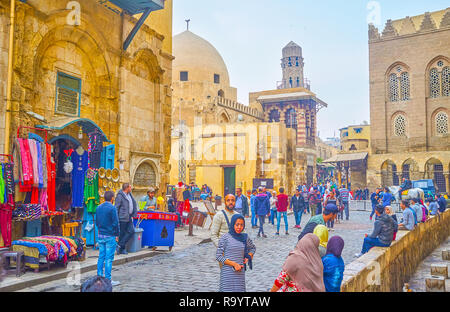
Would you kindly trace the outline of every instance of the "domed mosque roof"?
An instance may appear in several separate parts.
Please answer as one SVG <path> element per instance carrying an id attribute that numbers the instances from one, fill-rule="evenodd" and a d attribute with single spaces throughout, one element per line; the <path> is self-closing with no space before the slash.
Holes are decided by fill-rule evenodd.
<path id="1" fill-rule="evenodd" d="M 179 71 L 188 71 L 188 80 L 198 82 L 209 82 L 214 83 L 214 74 L 220 74 L 220 85 L 230 86 L 229 76 L 226 64 L 221 56 L 214 46 L 204 39 L 187 30 L 173 37 L 173 54 L 176 58 L 173 62 L 173 77 L 174 81 L 179 81 L 180 78 Z"/>

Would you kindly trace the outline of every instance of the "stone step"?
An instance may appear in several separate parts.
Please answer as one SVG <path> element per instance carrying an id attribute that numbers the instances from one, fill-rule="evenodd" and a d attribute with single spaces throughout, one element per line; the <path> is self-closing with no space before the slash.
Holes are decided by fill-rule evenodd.
<path id="1" fill-rule="evenodd" d="M 449 277 L 448 272 L 448 265 L 446 264 L 431 264 L 431 275 L 434 276 L 441 276 L 445 278 L 447 278 Z"/>
<path id="2" fill-rule="evenodd" d="M 444 277 L 440 276 L 433 276 L 430 278 L 426 278 L 425 280 L 426 288 L 426 292 L 446 292 L 446 281 Z"/>
<path id="3" fill-rule="evenodd" d="M 448 250 L 443 250 L 442 253 L 442 259 L 445 260 L 450 261 L 450 249 L 446 249 Z"/>

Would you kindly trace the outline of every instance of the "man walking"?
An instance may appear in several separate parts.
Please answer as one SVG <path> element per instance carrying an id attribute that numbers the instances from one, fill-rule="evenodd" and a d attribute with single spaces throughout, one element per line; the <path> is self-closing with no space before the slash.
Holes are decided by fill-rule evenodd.
<path id="1" fill-rule="evenodd" d="M 137 216 L 137 205 L 135 200 L 131 193 L 132 188 L 129 183 L 124 183 L 121 190 L 118 193 L 116 199 L 116 207 L 118 215 L 120 225 L 119 248 L 118 254 L 127 254 L 126 247 L 127 242 L 131 239 L 134 234 L 134 226 L 132 220 L 132 218 Z"/>
<path id="2" fill-rule="evenodd" d="M 291 198 L 290 203 L 290 209 L 293 209 L 296 225 L 293 227 L 300 229 L 301 220 L 303 212 L 305 211 L 305 205 L 304 199 L 300 192 L 300 189 L 298 188 L 295 193 L 295 195 Z"/>
<path id="3" fill-rule="evenodd" d="M 258 190 L 254 189 L 252 190 L 252 194 L 250 198 L 251 214 L 251 219 L 252 229 L 257 228 L 257 217 L 255 207 L 255 200 L 257 195 L 257 191 Z"/>
<path id="4" fill-rule="evenodd" d="M 221 236 L 229 232 L 229 223 L 233 215 L 238 213 L 235 210 L 235 196 L 229 193 L 225 198 L 225 209 L 216 213 L 213 219 L 210 234 L 211 239 L 216 248 L 218 247 L 218 243 Z"/>
<path id="5" fill-rule="evenodd" d="M 345 214 L 346 216 L 346 220 L 349 220 L 349 191 L 343 184 L 340 190 L 339 189 L 340 202 L 344 207 Z M 339 218 L 343 220 L 343 212 L 340 213 L 341 218 Z"/>
<path id="6" fill-rule="evenodd" d="M 284 193 L 284 188 L 280 188 L 279 190 L 280 194 L 278 194 L 277 199 L 276 208 L 277 206 L 277 230 L 276 235 L 280 235 L 279 234 L 281 223 L 281 218 L 283 215 L 285 227 L 285 234 L 289 236 L 288 229 L 287 206 L 288 207 L 289 205 L 289 197 L 285 194 Z"/>
<path id="7" fill-rule="evenodd" d="M 118 282 L 112 282 L 111 279 L 111 271 L 117 244 L 116 239 L 119 235 L 119 221 L 116 208 L 113 204 L 114 200 L 114 193 L 111 191 L 106 191 L 104 195 L 105 202 L 97 207 L 96 212 L 96 224 L 98 231 L 98 238 L 99 254 L 97 266 L 97 275 L 105 278 L 111 281 L 113 286 L 118 285 Z"/>
<path id="8" fill-rule="evenodd" d="M 379 188 L 377 188 L 374 193 L 372 193 L 370 198 L 372 206 L 372 213 L 370 215 L 370 220 L 372 220 L 373 216 L 375 213 L 375 209 L 376 205 L 378 205 L 381 198 L 380 193 L 381 189 Z"/>
<path id="9" fill-rule="evenodd" d="M 248 209 L 249 211 L 248 205 L 248 201 L 246 196 L 242 194 L 242 188 L 237 188 L 236 191 L 236 196 L 235 211 L 244 216 L 248 215 Z"/>
<path id="10" fill-rule="evenodd" d="M 258 234 L 257 236 L 260 237 L 262 233 L 262 237 L 267 238 L 267 237 L 264 233 L 263 225 L 265 221 L 265 216 L 270 216 L 270 202 L 268 196 L 264 191 L 264 187 L 259 187 L 258 192 L 260 193 L 256 196 L 255 203 L 255 210 L 258 217 L 260 224 Z"/>

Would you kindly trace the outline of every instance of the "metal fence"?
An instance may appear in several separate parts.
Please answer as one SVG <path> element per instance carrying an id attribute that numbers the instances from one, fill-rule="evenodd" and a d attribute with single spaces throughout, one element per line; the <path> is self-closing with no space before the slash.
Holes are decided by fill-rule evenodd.
<path id="1" fill-rule="evenodd" d="M 370 200 L 350 200 L 349 203 L 349 209 L 352 210 L 363 211 L 367 211 L 371 212 L 372 210 L 372 204 Z M 391 202 L 391 207 L 394 211 L 398 213 L 402 212 L 399 203 L 393 202 L 392 204 Z"/>

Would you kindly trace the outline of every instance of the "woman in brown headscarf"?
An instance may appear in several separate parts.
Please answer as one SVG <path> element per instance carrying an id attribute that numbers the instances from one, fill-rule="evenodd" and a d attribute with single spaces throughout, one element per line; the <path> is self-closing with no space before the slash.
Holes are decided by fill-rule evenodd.
<path id="1" fill-rule="evenodd" d="M 316 235 L 309 233 L 302 238 L 297 244 L 296 248 L 292 251 L 291 251 L 284 264 L 282 271 L 276 280 L 270 292 L 275 292 L 281 289 L 282 292 L 325 292 L 325 288 L 323 278 L 323 265 L 318 248 L 320 240 Z"/>

